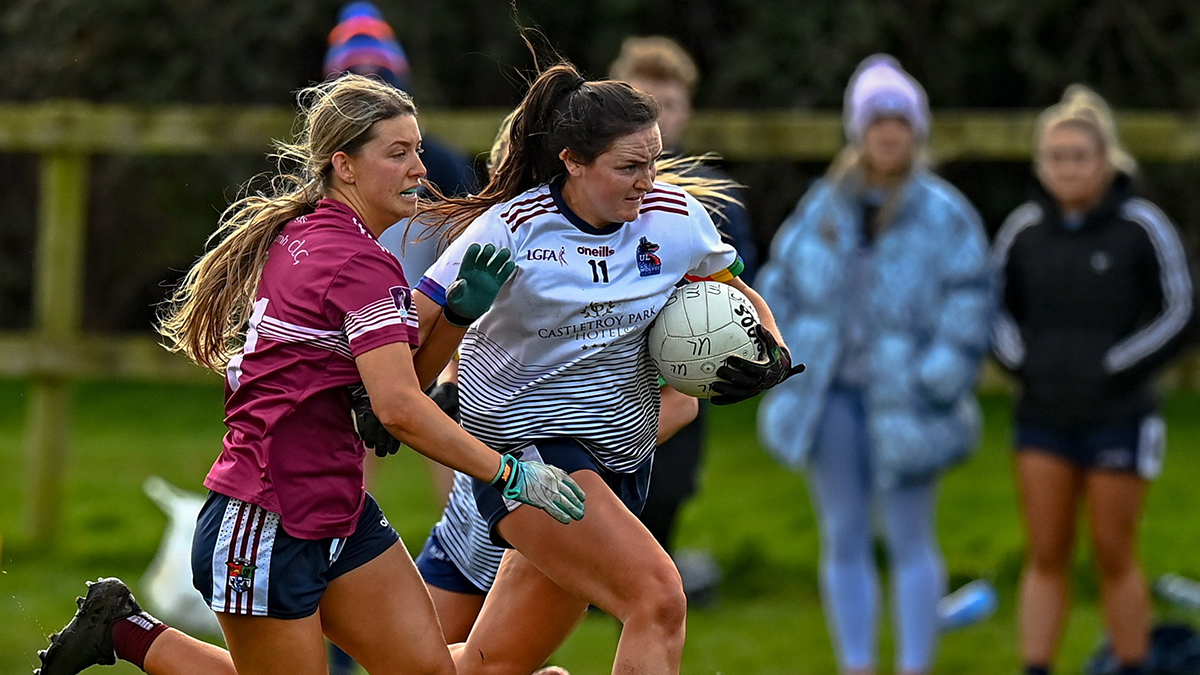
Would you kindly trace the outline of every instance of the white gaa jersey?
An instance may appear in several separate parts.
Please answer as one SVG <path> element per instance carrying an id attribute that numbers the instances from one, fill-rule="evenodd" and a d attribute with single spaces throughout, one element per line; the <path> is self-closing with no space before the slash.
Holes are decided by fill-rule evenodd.
<path id="1" fill-rule="evenodd" d="M 491 589 L 504 554 L 504 549 L 497 546 L 490 540 L 488 522 L 480 515 L 473 491 L 473 479 L 467 475 L 455 471 L 453 487 L 441 518 L 433 527 L 443 551 L 452 564 L 474 585 L 485 592 Z"/>
<path id="2" fill-rule="evenodd" d="M 565 437 L 579 441 L 609 470 L 623 473 L 635 470 L 653 451 L 657 427 L 659 398 L 656 373 L 647 352 L 645 332 L 678 282 L 685 277 L 727 280 L 742 267 L 733 247 L 724 242 L 703 206 L 680 188 L 657 182 L 644 199 L 637 219 L 596 229 L 568 209 L 557 185 L 543 185 L 492 208 L 476 219 L 427 272 L 416 288 L 443 306 L 446 290 L 456 278 L 465 249 L 474 242 L 512 249 L 518 268 L 488 311 L 467 332 L 460 351 L 460 400 L 463 427 L 491 447 L 505 452 L 535 439 Z"/>

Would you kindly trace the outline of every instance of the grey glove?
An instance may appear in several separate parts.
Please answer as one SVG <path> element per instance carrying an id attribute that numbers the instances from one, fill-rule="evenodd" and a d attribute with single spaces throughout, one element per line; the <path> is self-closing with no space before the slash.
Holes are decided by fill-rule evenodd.
<path id="1" fill-rule="evenodd" d="M 523 462 L 510 455 L 505 454 L 496 477 L 490 483 L 506 498 L 539 508 L 564 524 L 584 518 L 585 493 L 561 468 L 532 461 Z"/>

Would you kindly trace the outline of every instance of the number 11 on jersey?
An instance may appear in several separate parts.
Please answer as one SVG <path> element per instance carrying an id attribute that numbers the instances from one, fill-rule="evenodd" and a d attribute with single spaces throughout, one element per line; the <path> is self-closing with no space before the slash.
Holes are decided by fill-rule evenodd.
<path id="1" fill-rule="evenodd" d="M 606 260 L 601 260 L 589 259 L 589 264 L 591 267 L 593 275 L 593 283 L 609 283 L 609 278 L 607 262 Z"/>

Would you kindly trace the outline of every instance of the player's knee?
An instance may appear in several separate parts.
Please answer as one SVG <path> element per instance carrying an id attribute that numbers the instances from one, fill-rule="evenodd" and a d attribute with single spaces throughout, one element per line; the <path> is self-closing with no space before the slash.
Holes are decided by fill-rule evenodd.
<path id="1" fill-rule="evenodd" d="M 1101 537 L 1094 542 L 1096 568 L 1101 578 L 1108 580 L 1123 578 L 1137 569 L 1134 547 L 1124 542 L 1105 541 Z"/>
<path id="2" fill-rule="evenodd" d="M 649 577 L 645 583 L 641 584 L 635 599 L 636 604 L 633 608 L 633 613 L 670 632 L 682 629 L 686 621 L 687 601 L 679 574 L 672 565 L 670 568 L 657 571 Z"/>
<path id="3" fill-rule="evenodd" d="M 449 658 L 440 658 L 435 661 L 431 661 L 422 665 L 424 666 L 421 670 L 412 672 L 419 672 L 428 675 L 456 675 L 457 671 L 454 662 Z"/>
<path id="4" fill-rule="evenodd" d="M 386 656 L 385 663 L 372 663 L 360 661 L 360 665 L 368 672 L 372 673 L 381 672 L 390 672 L 425 675 L 456 675 L 458 672 L 449 652 L 439 646 L 429 645 L 429 649 L 424 649 L 417 653 L 410 652 L 403 660 L 396 660 L 396 654 L 394 650 Z"/>
<path id="5" fill-rule="evenodd" d="M 1038 574 L 1052 576 L 1064 575 L 1069 571 L 1071 556 L 1071 547 L 1067 545 L 1057 545 L 1053 546 L 1036 546 L 1030 549 L 1028 563 L 1028 568 Z"/>

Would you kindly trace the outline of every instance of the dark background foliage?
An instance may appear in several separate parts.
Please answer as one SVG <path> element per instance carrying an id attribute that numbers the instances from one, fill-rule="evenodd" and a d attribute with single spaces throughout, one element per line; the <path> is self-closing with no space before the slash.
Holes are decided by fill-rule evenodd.
<path id="1" fill-rule="evenodd" d="M 838 109 L 846 80 L 862 57 L 880 50 L 894 54 L 924 84 L 934 107 L 1041 107 L 1052 103 L 1070 81 L 1089 82 L 1116 107 L 1192 111 L 1200 100 L 1200 21 L 1192 0 L 826 0 L 587 0 L 520 0 L 520 22 L 539 27 L 551 46 L 593 76 L 602 76 L 625 35 L 662 33 L 676 38 L 695 55 L 704 75 L 696 98 L 698 107 Z M 74 98 L 100 102 L 288 105 L 294 91 L 320 77 L 326 37 L 342 3 L 332 0 L 250 0 L 234 3 L 217 0 L 7 0 L 0 8 L 0 102 Z M 245 156 L 169 158 L 106 156 L 92 162 L 85 325 L 91 329 L 147 329 L 163 290 L 194 257 L 239 183 L 267 167 L 262 158 Z M 413 92 L 422 107 L 510 106 L 519 99 L 521 78 L 534 64 L 515 27 L 511 5 L 500 0 L 377 0 L 413 64 Z M 7 154 L 0 163 L 0 329 L 28 326 L 37 187 L 37 157 Z M 731 164 L 731 173 L 750 187 L 748 198 L 762 245 L 810 182 L 825 169 L 819 164 L 778 161 Z M 1026 163 L 959 163 L 939 168 L 978 205 L 992 231 L 1023 197 L 1030 176 Z M 1146 193 L 1161 203 L 1193 240 L 1200 231 L 1200 202 L 1191 189 L 1200 173 L 1194 164 L 1144 166 Z"/>

